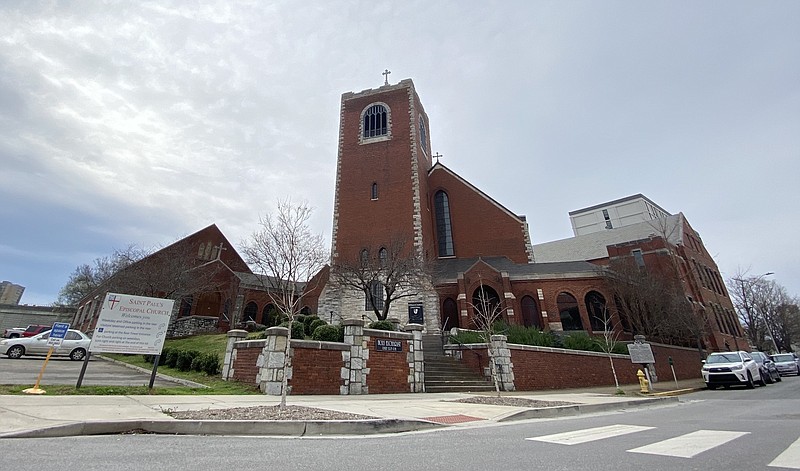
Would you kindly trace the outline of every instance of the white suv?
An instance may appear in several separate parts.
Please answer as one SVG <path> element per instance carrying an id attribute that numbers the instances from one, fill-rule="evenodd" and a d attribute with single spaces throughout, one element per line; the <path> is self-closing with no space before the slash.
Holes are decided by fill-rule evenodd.
<path id="1" fill-rule="evenodd" d="M 766 385 L 765 379 L 761 377 L 759 367 L 747 351 L 736 351 L 734 352 L 719 352 L 710 354 L 704 362 L 702 369 L 702 376 L 708 388 L 712 390 L 721 385 L 727 388 L 731 385 L 743 385 L 753 389 L 755 381 L 762 386 Z"/>

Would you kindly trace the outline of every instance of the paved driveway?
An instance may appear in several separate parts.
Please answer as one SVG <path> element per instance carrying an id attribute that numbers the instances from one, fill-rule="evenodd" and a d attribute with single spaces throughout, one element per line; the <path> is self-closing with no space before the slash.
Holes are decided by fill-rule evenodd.
<path id="1" fill-rule="evenodd" d="M 150 374 L 142 372 L 92 356 L 89 362 L 82 385 L 125 386 L 145 386 L 149 384 Z M 30 356 L 26 355 L 19 359 L 13 360 L 4 356 L 0 357 L 0 384 L 27 384 L 34 385 L 44 362 L 45 356 Z M 41 381 L 40 385 L 75 385 L 79 376 L 83 361 L 75 361 L 60 357 L 53 357 L 48 363 Z M 154 387 L 175 387 L 181 385 L 170 381 L 156 378 Z"/>

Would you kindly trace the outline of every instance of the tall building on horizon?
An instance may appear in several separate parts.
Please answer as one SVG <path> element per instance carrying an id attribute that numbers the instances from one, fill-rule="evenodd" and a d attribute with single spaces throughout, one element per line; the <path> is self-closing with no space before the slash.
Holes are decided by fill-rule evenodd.
<path id="1" fill-rule="evenodd" d="M 8 281 L 2 281 L 0 284 L 0 304 L 9 304 L 18 305 L 25 289 L 25 287 Z"/>

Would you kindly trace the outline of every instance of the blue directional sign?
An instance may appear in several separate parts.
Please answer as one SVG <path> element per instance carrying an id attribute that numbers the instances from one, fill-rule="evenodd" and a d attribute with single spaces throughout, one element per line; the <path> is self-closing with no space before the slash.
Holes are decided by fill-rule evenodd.
<path id="1" fill-rule="evenodd" d="M 70 324 L 68 323 L 63 323 L 55 322 L 50 332 L 50 338 L 57 338 L 64 339 L 69 328 Z"/>
<path id="2" fill-rule="evenodd" d="M 70 325 L 69 323 L 63 323 L 55 322 L 50 332 L 47 344 L 54 347 L 60 347 L 62 343 L 65 338 Z"/>

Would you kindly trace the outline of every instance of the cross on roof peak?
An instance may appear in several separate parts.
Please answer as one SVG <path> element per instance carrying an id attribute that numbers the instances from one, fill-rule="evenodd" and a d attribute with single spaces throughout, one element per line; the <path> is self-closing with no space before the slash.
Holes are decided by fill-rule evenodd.
<path id="1" fill-rule="evenodd" d="M 392 72 L 387 69 L 386 68 L 384 72 L 382 72 L 382 76 L 383 74 L 385 78 L 385 82 L 384 85 L 389 85 L 388 80 L 388 75 Z"/>

